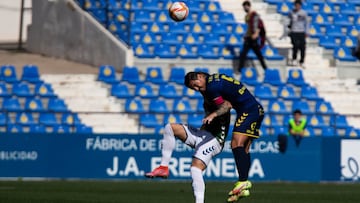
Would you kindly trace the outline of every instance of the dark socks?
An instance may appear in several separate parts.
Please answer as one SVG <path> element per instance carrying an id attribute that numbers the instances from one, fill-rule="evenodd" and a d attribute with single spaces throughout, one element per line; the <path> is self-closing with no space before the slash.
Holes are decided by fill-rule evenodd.
<path id="1" fill-rule="evenodd" d="M 243 147 L 235 147 L 237 148 L 232 149 L 237 169 L 239 176 L 239 181 L 244 181 L 248 179 L 248 175 L 250 167 L 251 162 L 250 161 L 250 154 L 245 152 L 245 148 Z"/>

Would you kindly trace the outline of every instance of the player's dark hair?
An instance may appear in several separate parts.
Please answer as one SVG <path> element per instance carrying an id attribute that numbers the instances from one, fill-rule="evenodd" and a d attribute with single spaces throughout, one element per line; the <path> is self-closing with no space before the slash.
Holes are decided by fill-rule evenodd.
<path id="1" fill-rule="evenodd" d="M 294 110 L 293 114 L 302 114 L 301 110 L 297 109 L 295 110 Z"/>
<path id="2" fill-rule="evenodd" d="M 302 0 L 295 0 L 294 4 L 296 5 L 297 4 L 302 5 Z"/>
<path id="3" fill-rule="evenodd" d="M 202 74 L 206 76 L 210 75 L 209 74 L 205 72 L 197 72 L 191 71 L 193 72 L 189 72 L 185 75 L 184 80 L 184 85 L 189 88 L 190 88 L 190 81 L 195 80 L 197 80 L 197 76 L 200 74 Z"/>
<path id="4" fill-rule="evenodd" d="M 247 1 L 247 0 L 243 2 L 242 6 L 247 6 L 251 7 L 251 5 L 250 1 Z"/>

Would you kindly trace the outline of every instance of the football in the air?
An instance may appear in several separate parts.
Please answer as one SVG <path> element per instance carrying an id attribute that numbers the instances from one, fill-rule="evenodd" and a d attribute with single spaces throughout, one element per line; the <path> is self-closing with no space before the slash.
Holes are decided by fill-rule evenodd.
<path id="1" fill-rule="evenodd" d="M 185 20 L 189 13 L 189 9 L 185 3 L 183 2 L 175 2 L 171 4 L 169 8 L 169 16 L 175 21 L 179 22 Z"/>

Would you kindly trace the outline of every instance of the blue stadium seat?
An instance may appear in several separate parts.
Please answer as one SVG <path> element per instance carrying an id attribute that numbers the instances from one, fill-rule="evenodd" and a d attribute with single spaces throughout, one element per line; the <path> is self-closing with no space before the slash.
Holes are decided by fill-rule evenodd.
<path id="1" fill-rule="evenodd" d="M 357 41 L 357 39 L 355 37 L 351 36 L 344 36 L 340 38 L 342 39 L 341 40 L 340 44 L 345 47 L 349 48 L 353 48 L 356 47 Z"/>
<path id="2" fill-rule="evenodd" d="M 159 10 L 158 4 L 158 0 L 143 0 L 145 1 L 141 1 L 143 2 L 142 9 L 147 10 L 154 11 Z"/>
<path id="3" fill-rule="evenodd" d="M 243 44 L 243 38 L 239 35 L 231 33 L 232 34 L 228 34 L 226 37 L 225 42 L 226 45 L 229 45 L 241 47 Z"/>
<path id="4" fill-rule="evenodd" d="M 171 23 L 172 21 L 172 20 L 169 16 L 167 11 L 161 10 L 159 11 L 157 11 L 155 16 L 155 20 L 156 22 L 165 23 Z"/>
<path id="5" fill-rule="evenodd" d="M 20 112 L 16 114 L 15 122 L 18 124 L 24 125 L 28 125 L 27 126 L 35 124 L 34 118 L 33 117 L 31 113 L 21 112 Z"/>
<path id="6" fill-rule="evenodd" d="M 57 133 L 61 134 L 66 133 L 71 133 L 71 130 L 69 126 L 59 125 L 56 125 L 52 126 L 52 133 Z"/>
<path id="7" fill-rule="evenodd" d="M 190 45 L 196 45 L 198 44 L 200 39 L 199 38 L 199 34 L 197 33 L 186 33 L 188 34 L 184 34 L 182 38 L 184 39 L 182 41 L 187 44 Z"/>
<path id="8" fill-rule="evenodd" d="M 25 111 L 36 112 L 41 112 L 45 111 L 42 101 L 40 98 L 27 98 L 25 101 Z"/>
<path id="9" fill-rule="evenodd" d="M 324 36 L 319 37 L 319 45 L 327 49 L 333 49 L 339 46 L 340 45 L 336 43 L 336 38 L 333 36 L 324 35 Z"/>
<path id="10" fill-rule="evenodd" d="M 270 87 L 271 86 L 265 85 L 256 85 L 254 91 L 254 95 L 260 99 L 261 100 L 275 100 L 276 98 L 272 93 L 272 91 Z"/>
<path id="11" fill-rule="evenodd" d="M 64 100 L 57 98 L 50 98 L 48 104 L 48 108 L 46 108 L 50 111 L 57 112 L 67 112 L 69 111 L 66 104 L 65 104 Z"/>
<path id="12" fill-rule="evenodd" d="M 158 84 L 162 84 L 166 82 L 167 81 L 164 81 L 162 70 L 160 67 L 147 67 L 146 72 L 146 76 L 145 81 L 154 83 Z"/>
<path id="13" fill-rule="evenodd" d="M 199 92 L 189 88 L 185 86 L 184 86 L 182 91 L 182 95 L 183 97 L 187 97 L 191 99 L 197 99 L 202 98 L 201 92 L 200 94 Z"/>
<path id="14" fill-rule="evenodd" d="M 125 103 L 125 111 L 129 113 L 143 113 L 147 111 L 144 108 L 142 101 L 139 99 L 127 99 Z"/>
<path id="15" fill-rule="evenodd" d="M 325 122 L 323 116 L 321 115 L 310 115 L 307 120 L 307 123 L 308 125 L 313 127 L 314 128 L 320 128 L 328 126 Z"/>
<path id="16" fill-rule="evenodd" d="M 286 107 L 284 102 L 280 100 L 273 100 L 275 101 L 270 101 L 268 107 L 269 113 L 284 114 L 288 114 L 289 112 Z"/>
<path id="17" fill-rule="evenodd" d="M 161 38 L 163 43 L 167 45 L 177 45 L 179 43 L 178 36 L 182 36 L 182 34 L 175 33 L 169 32 L 163 32 Z"/>
<path id="18" fill-rule="evenodd" d="M 330 102 L 320 100 L 316 102 L 315 107 L 315 111 L 316 113 L 325 114 L 331 114 L 335 113 L 330 103 Z"/>
<path id="19" fill-rule="evenodd" d="M 35 65 L 25 65 L 23 68 L 22 77 L 21 75 L 21 80 L 24 81 L 32 83 L 38 83 L 42 82 L 38 69 L 39 68 Z"/>
<path id="20" fill-rule="evenodd" d="M 359 14 L 355 16 L 354 21 L 354 25 L 359 26 L 360 24 L 360 15 Z"/>
<path id="21" fill-rule="evenodd" d="M 281 86 L 278 88 L 277 95 L 278 98 L 281 98 L 285 100 L 297 100 L 301 98 L 297 96 L 293 87 L 288 85 L 283 85 L 285 86 Z"/>
<path id="22" fill-rule="evenodd" d="M 233 47 L 235 46 L 224 45 L 226 46 L 220 46 L 219 49 L 219 56 L 224 58 L 225 59 L 235 59 L 236 55 L 236 54 Z"/>
<path id="23" fill-rule="evenodd" d="M 85 9 L 87 10 L 90 9 L 105 8 L 105 4 L 103 3 L 106 1 L 98 0 L 84 0 L 82 5 L 81 6 Z"/>
<path id="24" fill-rule="evenodd" d="M 203 123 L 202 122 L 203 117 L 204 119 L 204 114 L 188 114 L 188 118 L 187 121 L 189 125 L 196 128 L 200 128 L 201 127 Z"/>
<path id="25" fill-rule="evenodd" d="M 293 111 L 297 109 L 302 110 L 300 111 L 304 114 L 309 114 L 314 112 L 311 110 L 309 105 L 307 101 L 294 101 L 292 105 L 292 109 Z"/>
<path id="26" fill-rule="evenodd" d="M 4 126 L 8 123 L 7 118 L 7 114 L 6 113 L 0 112 L 0 126 Z"/>
<path id="27" fill-rule="evenodd" d="M 198 45 L 198 55 L 204 59 L 216 59 L 220 58 L 219 54 L 217 53 L 213 50 L 213 46 L 212 45 L 202 44 L 200 45 Z"/>
<path id="28" fill-rule="evenodd" d="M 355 128 L 351 127 L 347 127 L 349 128 L 346 128 L 345 135 L 346 137 L 355 138 L 360 137 L 360 131 Z"/>
<path id="29" fill-rule="evenodd" d="M 98 80 L 101 81 L 108 83 L 116 83 L 120 81 L 116 78 L 116 72 L 114 67 L 110 65 L 102 65 L 99 67 Z"/>
<path id="30" fill-rule="evenodd" d="M 305 1 L 307 2 L 301 2 L 303 3 L 302 5 L 302 9 L 306 11 L 308 15 L 311 15 L 317 13 L 317 12 L 314 7 L 317 6 L 318 6 L 318 5 L 311 2 Z"/>
<path id="31" fill-rule="evenodd" d="M 327 25 L 326 28 L 326 33 L 328 36 L 341 37 L 345 34 L 342 33 L 341 26 L 339 26 L 331 24 L 332 25 Z"/>
<path id="32" fill-rule="evenodd" d="M 279 54 L 277 49 L 275 48 L 270 47 L 269 45 L 265 45 L 261 50 L 261 51 L 263 55 L 266 60 L 283 60 L 284 58 L 283 56 Z"/>
<path id="33" fill-rule="evenodd" d="M 14 112 L 21 111 L 23 110 L 18 99 L 16 97 L 14 98 L 4 98 L 2 105 L 3 111 Z"/>
<path id="34" fill-rule="evenodd" d="M 2 65 L 0 68 L 0 79 L 6 82 L 10 83 L 14 83 L 18 82 L 15 66 L 11 65 Z"/>
<path id="35" fill-rule="evenodd" d="M 234 72 L 233 68 L 229 67 L 228 68 L 222 67 L 221 66 L 218 70 L 218 71 L 220 74 L 224 74 L 228 76 L 233 77 L 234 73 Z"/>
<path id="36" fill-rule="evenodd" d="M 315 136 L 315 133 L 314 128 L 313 128 L 309 126 L 307 126 L 304 130 L 304 136 L 309 137 Z"/>
<path id="37" fill-rule="evenodd" d="M 337 128 L 347 128 L 349 125 L 347 121 L 346 116 L 342 115 L 336 115 L 332 116 L 330 120 L 330 124 L 331 126 L 335 126 Z"/>
<path id="38" fill-rule="evenodd" d="M 169 26 L 169 31 L 170 29 L 172 33 L 181 33 L 183 34 L 188 33 L 185 28 L 185 27 L 184 23 L 178 22 L 172 22 L 168 24 Z"/>
<path id="39" fill-rule="evenodd" d="M 241 73 L 241 77 L 240 81 L 244 83 L 245 84 L 253 86 L 259 85 L 261 83 L 258 80 L 258 76 L 257 72 L 255 68 L 242 68 Z"/>
<path id="40" fill-rule="evenodd" d="M 336 134 L 336 132 L 334 128 L 335 127 L 325 126 L 323 127 L 322 127 L 321 131 L 321 135 L 324 136 L 335 136 Z"/>
<path id="41" fill-rule="evenodd" d="M 208 23 L 215 22 L 215 18 L 214 20 L 212 13 L 207 11 L 202 11 L 204 12 L 199 13 L 198 20 L 198 22 L 203 23 Z M 194 30 L 192 31 L 194 31 L 198 30 L 196 29 Z M 204 31 L 207 29 L 202 30 Z"/>
<path id="42" fill-rule="evenodd" d="M 337 59 L 341 61 L 356 61 L 357 59 L 353 56 L 352 55 L 350 49 L 345 47 L 338 47 L 334 49 L 334 55 L 335 59 Z"/>
<path id="43" fill-rule="evenodd" d="M 278 126 L 280 127 L 275 127 L 273 131 L 273 135 L 275 136 L 282 135 L 287 135 L 288 133 L 287 127 L 286 129 L 284 126 Z"/>
<path id="44" fill-rule="evenodd" d="M 209 73 L 209 68 L 205 67 L 201 67 L 197 66 L 198 67 L 195 67 L 194 71 L 197 72 L 202 72 Z"/>
<path id="45" fill-rule="evenodd" d="M 307 100 L 321 100 L 323 99 L 319 96 L 316 88 L 311 86 L 302 86 L 300 94 L 302 98 L 305 98 Z"/>
<path id="46" fill-rule="evenodd" d="M 309 28 L 309 34 L 311 37 L 318 38 L 324 35 L 324 34 L 321 29 L 320 25 L 316 24 L 315 25 L 314 23 L 310 25 Z"/>
<path id="47" fill-rule="evenodd" d="M 156 44 L 157 42 L 155 34 L 150 32 L 144 32 L 140 34 L 140 37 L 138 42 L 136 43 L 141 43 L 143 45 L 148 45 L 150 46 Z"/>
<path id="48" fill-rule="evenodd" d="M 105 25 L 106 20 L 107 16 L 106 16 L 107 14 L 104 9 L 89 9 L 88 12 L 89 13 L 99 22 L 103 25 Z"/>
<path id="49" fill-rule="evenodd" d="M 149 112 L 156 113 L 170 113 L 170 112 L 168 108 L 165 100 L 163 99 L 153 99 L 150 101 L 149 108 Z"/>
<path id="50" fill-rule="evenodd" d="M 46 133 L 45 127 L 44 125 L 36 124 L 35 125 L 31 125 L 29 131 L 31 133 Z"/>
<path id="51" fill-rule="evenodd" d="M 89 134 L 93 133 L 93 131 L 91 127 L 81 124 L 82 125 L 76 125 L 74 129 L 74 133 L 83 134 Z"/>
<path id="52" fill-rule="evenodd" d="M 247 29 L 247 25 L 245 24 L 238 23 L 234 23 L 233 26 L 233 33 L 234 33 L 240 36 L 244 35 Z"/>
<path id="53" fill-rule="evenodd" d="M 54 113 L 50 113 L 46 112 L 48 113 L 40 113 L 39 119 L 39 123 L 42 124 L 46 125 L 47 126 L 52 126 L 57 125 L 59 124 L 57 120 L 56 115 Z"/>
<path id="54" fill-rule="evenodd" d="M 134 53 L 136 57 L 141 58 L 154 58 L 155 56 L 152 52 L 147 44 L 137 44 L 133 46 Z"/>
<path id="55" fill-rule="evenodd" d="M 205 5 L 204 10 L 212 12 L 217 12 L 224 13 L 220 11 L 222 11 L 220 3 L 217 1 L 209 1 L 205 2 Z"/>
<path id="56" fill-rule="evenodd" d="M 130 93 L 130 92 L 128 87 L 129 86 L 124 83 L 120 83 L 116 84 L 113 84 L 111 88 L 111 95 L 116 97 L 119 98 L 129 98 L 134 96 Z"/>
<path id="57" fill-rule="evenodd" d="M 138 22 L 153 22 L 153 19 L 152 19 L 149 11 L 141 10 L 135 10 L 134 15 L 134 20 Z"/>
<path id="58" fill-rule="evenodd" d="M 170 123 L 182 123 L 182 121 L 180 115 L 181 114 L 168 114 L 164 115 L 164 120 L 163 118 L 164 125 Z"/>
<path id="59" fill-rule="evenodd" d="M 156 117 L 156 114 L 151 114 L 151 113 L 149 114 L 141 114 L 139 120 L 140 118 L 140 124 L 144 126 L 144 127 L 151 128 L 159 126 L 159 124 Z"/>
<path id="60" fill-rule="evenodd" d="M 41 97 L 55 97 L 56 95 L 53 90 L 50 84 L 44 83 L 38 83 L 35 87 L 35 94 Z"/>
<path id="61" fill-rule="evenodd" d="M 190 104 L 190 100 L 186 99 L 181 99 L 179 100 L 175 100 L 173 106 L 173 111 L 179 113 L 193 113 L 195 112 L 192 108 Z"/>
<path id="62" fill-rule="evenodd" d="M 262 124 L 262 126 L 266 127 L 267 128 L 273 128 L 282 126 L 283 125 L 279 123 L 276 118 L 275 115 L 273 115 L 265 114 Z"/>
<path id="63" fill-rule="evenodd" d="M 171 84 L 162 84 L 161 86 L 160 84 L 159 91 L 159 96 L 161 96 L 165 98 L 180 98 L 181 96 L 177 93 L 175 85 Z"/>
<path id="64" fill-rule="evenodd" d="M 194 110 L 198 113 L 204 113 L 205 111 L 203 105 L 204 102 L 203 99 L 198 99 L 197 105 L 196 106 L 196 110 Z"/>
<path id="65" fill-rule="evenodd" d="M 136 96 L 140 96 L 142 98 L 154 98 L 158 96 L 159 95 L 155 93 L 152 86 L 150 84 L 146 83 L 140 83 L 135 86 L 135 91 L 134 95 Z"/>
<path id="66" fill-rule="evenodd" d="M 287 83 L 290 84 L 297 86 L 300 86 L 307 85 L 307 84 L 304 79 L 303 74 L 301 69 L 289 69 L 288 72 Z"/>
<path id="67" fill-rule="evenodd" d="M 126 66 L 123 68 L 123 72 L 122 76 L 121 81 L 124 81 L 134 84 L 140 83 L 139 71 L 137 67 L 132 67 Z"/>
<path id="68" fill-rule="evenodd" d="M 75 113 L 63 113 L 61 117 L 61 124 L 64 125 L 71 125 L 69 126 L 80 125 L 81 123 L 81 122 L 77 114 Z"/>
<path id="69" fill-rule="evenodd" d="M 233 14 L 228 12 L 220 12 L 219 15 L 219 22 L 223 24 L 226 23 L 234 23 L 236 22 L 235 18 Z"/>
<path id="70" fill-rule="evenodd" d="M 292 6 L 292 3 L 290 2 L 279 2 L 281 3 L 277 3 L 277 9 L 276 7 L 277 12 L 283 15 L 288 15 L 289 13 L 292 9 L 291 10 Z"/>
<path id="71" fill-rule="evenodd" d="M 191 47 L 189 45 L 183 44 L 178 44 L 176 47 L 176 51 L 177 55 L 178 55 L 182 58 L 183 58 L 187 59 L 185 58 L 191 59 L 198 58 L 198 55 L 192 51 Z"/>
<path id="72" fill-rule="evenodd" d="M 334 9 L 334 4 L 329 2 L 325 2 L 325 3 L 319 5 L 319 11 L 320 13 L 331 14 L 335 14 L 337 13 L 335 7 Z"/>
<path id="73" fill-rule="evenodd" d="M 204 35 L 204 42 L 207 44 L 218 45 L 220 42 L 219 38 L 219 34 L 215 33 L 207 33 L 205 34 Z"/>
<path id="74" fill-rule="evenodd" d="M 311 16 L 312 20 L 313 23 L 318 25 L 322 25 L 324 26 L 329 25 L 331 24 L 328 19 L 328 15 L 323 13 L 317 13 Z"/>
<path id="75" fill-rule="evenodd" d="M 225 23 L 221 23 L 216 22 L 212 23 L 211 24 L 211 33 L 218 34 L 226 34 L 230 31 L 227 28 L 226 24 Z"/>
<path id="76" fill-rule="evenodd" d="M 265 74 L 263 82 L 264 83 L 276 86 L 284 85 L 284 84 L 281 80 L 280 73 L 278 69 L 266 69 L 265 72 Z"/>
<path id="77" fill-rule="evenodd" d="M 23 129 L 20 125 L 16 124 L 8 124 L 7 127 L 7 133 L 23 133 Z"/>
<path id="78" fill-rule="evenodd" d="M 346 35 L 352 37 L 356 38 L 360 32 L 360 26 L 350 25 L 352 26 L 348 26 L 346 29 Z"/>
<path id="79" fill-rule="evenodd" d="M 8 91 L 6 84 L 7 83 L 3 83 L 5 82 L 0 81 L 0 97 L 9 97 L 11 95 Z"/>
<path id="80" fill-rule="evenodd" d="M 169 82 L 174 82 L 178 84 L 183 84 L 184 82 L 185 73 L 185 69 L 182 67 L 172 67 L 170 71 Z"/>
<path id="81" fill-rule="evenodd" d="M 198 1 L 187 1 L 186 3 L 188 7 L 191 12 L 196 12 L 203 11 L 203 10 L 200 6 L 200 2 Z"/>
<path id="82" fill-rule="evenodd" d="M 334 25 L 341 26 L 349 26 L 354 24 L 348 20 L 350 19 L 348 15 L 344 13 L 338 13 L 340 14 L 335 14 L 333 17 L 333 19 Z"/>
<path id="83" fill-rule="evenodd" d="M 175 58 L 177 57 L 175 53 L 171 50 L 171 47 L 167 44 L 156 44 L 155 47 L 154 52 L 155 56 L 158 56 L 160 58 Z"/>
<path id="84" fill-rule="evenodd" d="M 19 97 L 31 97 L 35 95 L 30 91 L 30 89 L 29 85 L 25 82 L 21 82 L 19 83 L 14 83 L 12 88 L 12 92 L 14 96 L 15 95 Z"/>

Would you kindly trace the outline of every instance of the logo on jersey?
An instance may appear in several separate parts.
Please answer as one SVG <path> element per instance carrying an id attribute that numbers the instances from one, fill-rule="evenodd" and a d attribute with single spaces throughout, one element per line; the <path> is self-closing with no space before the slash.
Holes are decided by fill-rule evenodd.
<path id="1" fill-rule="evenodd" d="M 203 155 L 207 155 L 211 153 L 211 152 L 215 150 L 215 146 L 212 146 L 202 151 Z"/>

